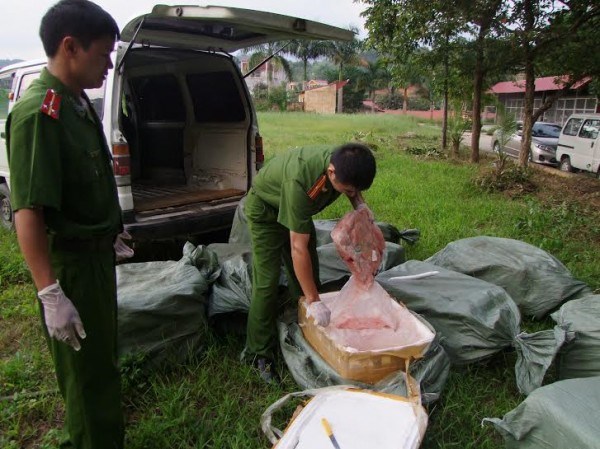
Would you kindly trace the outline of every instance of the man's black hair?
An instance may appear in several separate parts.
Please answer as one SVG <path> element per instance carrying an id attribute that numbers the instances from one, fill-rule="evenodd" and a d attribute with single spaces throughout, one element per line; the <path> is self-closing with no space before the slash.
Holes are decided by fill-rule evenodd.
<path id="1" fill-rule="evenodd" d="M 117 39 L 120 37 L 119 28 L 113 17 L 95 3 L 87 0 L 61 0 L 50 8 L 43 17 L 40 25 L 39 34 L 47 57 L 55 57 L 62 39 L 67 36 L 71 36 L 78 40 L 86 51 L 93 41 L 106 37 L 113 37 Z"/>
<path id="2" fill-rule="evenodd" d="M 360 191 L 367 190 L 371 185 L 376 173 L 376 166 L 375 159 L 372 152 L 367 146 L 357 143 L 348 143 L 337 148 L 333 153 L 329 162 L 335 167 L 335 172 L 337 180 L 344 184 L 350 185 Z"/>

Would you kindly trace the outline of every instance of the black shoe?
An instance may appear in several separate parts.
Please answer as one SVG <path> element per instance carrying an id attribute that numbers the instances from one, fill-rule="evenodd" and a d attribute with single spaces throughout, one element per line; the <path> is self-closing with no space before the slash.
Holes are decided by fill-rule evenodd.
<path id="1" fill-rule="evenodd" d="M 275 384 L 279 383 L 279 379 L 272 362 L 268 359 L 263 357 L 259 357 L 255 359 L 254 365 L 258 372 L 262 380 L 269 384 Z"/>

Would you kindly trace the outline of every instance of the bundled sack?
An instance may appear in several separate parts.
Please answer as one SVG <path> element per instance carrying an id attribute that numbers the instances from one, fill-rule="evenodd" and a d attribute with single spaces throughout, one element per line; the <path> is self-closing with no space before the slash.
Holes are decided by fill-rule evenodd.
<path id="1" fill-rule="evenodd" d="M 486 418 L 483 422 L 491 422 L 504 439 L 506 449 L 554 449 L 558 448 L 595 449 L 600 448 L 600 421 L 597 414 L 600 409 L 600 376 L 582 379 L 574 379 L 559 381 L 540 388 L 535 391 L 519 405 L 502 418 Z"/>
<path id="2" fill-rule="evenodd" d="M 212 244 L 207 247 L 216 254 L 220 267 L 220 274 L 212 286 L 208 303 L 208 314 L 209 318 L 219 314 L 227 313 L 240 312 L 247 313 L 249 309 L 252 291 L 252 280 L 251 276 L 252 268 L 252 256 L 250 244 Z"/>
<path id="3" fill-rule="evenodd" d="M 447 270 L 427 262 L 410 261 L 378 275 L 376 279 L 390 295 L 403 303 L 411 310 L 423 316 L 435 329 L 440 335 L 441 341 L 453 364 L 468 364 L 487 358 L 507 347 L 516 346 L 518 357 L 516 368 L 517 386 L 521 392 L 528 393 L 541 385 L 545 374 L 558 350 L 565 340 L 565 332 L 558 328 L 542 331 L 529 335 L 520 332 L 520 314 L 516 305 L 508 295 L 504 289 L 484 281 L 459 273 Z M 413 276 L 438 271 L 435 275 L 421 279 L 393 279 L 402 276 Z"/>
<path id="4" fill-rule="evenodd" d="M 319 262 L 319 276 L 321 285 L 326 291 L 338 290 L 347 282 L 351 275 L 350 270 L 341 258 L 334 243 L 329 243 L 322 246 L 317 247 L 317 251 Z M 383 252 L 381 265 L 378 271 L 384 271 L 405 262 L 405 252 L 403 247 L 394 243 L 386 242 Z"/>
<path id="5" fill-rule="evenodd" d="M 503 238 L 481 236 L 459 240 L 451 243 L 425 261 L 450 270 L 466 274 L 486 281 L 504 288 L 519 307 L 523 314 L 539 319 L 564 302 L 591 293 L 590 289 L 582 282 L 573 278 L 568 269 L 554 257 L 541 249 L 521 241 Z"/>
<path id="6" fill-rule="evenodd" d="M 206 307 L 209 285 L 220 275 L 216 255 L 202 246 L 196 247 L 189 242 L 184 245 L 182 258 L 178 261 L 165 261 L 125 264 L 117 266 L 118 323 L 118 351 L 120 357 L 138 355 L 146 355 L 150 361 L 158 362 L 165 358 L 180 360 L 199 349 L 207 322 Z"/>
<path id="7" fill-rule="evenodd" d="M 554 321 L 567 332 L 574 334 L 572 339 L 563 346 L 557 358 L 558 375 L 560 379 L 578 378 L 600 376 L 600 295 L 590 295 L 583 298 L 567 302 L 556 312 L 551 315 Z"/>

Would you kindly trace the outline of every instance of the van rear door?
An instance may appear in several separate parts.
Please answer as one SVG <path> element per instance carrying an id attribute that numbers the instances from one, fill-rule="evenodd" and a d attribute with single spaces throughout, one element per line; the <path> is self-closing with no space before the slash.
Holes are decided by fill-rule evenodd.
<path id="1" fill-rule="evenodd" d="M 265 43 L 291 39 L 344 40 L 352 40 L 353 32 L 340 28 L 299 18 L 266 12 L 237 8 L 214 6 L 196 6 L 182 5 L 178 6 L 156 5 L 151 13 L 137 17 L 129 22 L 122 30 L 121 37 L 122 42 L 130 42 L 135 35 L 135 42 L 150 46 L 231 52 L 244 48 Z"/>

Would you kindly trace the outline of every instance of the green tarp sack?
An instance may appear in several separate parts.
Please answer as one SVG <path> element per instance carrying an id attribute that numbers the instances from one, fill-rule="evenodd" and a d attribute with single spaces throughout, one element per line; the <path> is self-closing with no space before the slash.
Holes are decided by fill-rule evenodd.
<path id="1" fill-rule="evenodd" d="M 164 359 L 179 361 L 183 360 L 200 349 L 207 327 L 206 306 L 209 287 L 219 274 L 219 269 L 216 255 L 202 246 L 196 247 L 189 242 L 184 245 L 182 258 L 178 261 L 162 261 L 117 265 L 118 325 L 118 351 L 120 357 L 143 356 L 149 362 L 160 362 Z"/>
<path id="2" fill-rule="evenodd" d="M 367 384 L 342 378 L 319 354 L 305 339 L 297 322 L 297 311 L 289 310 L 278 323 L 279 340 L 282 354 L 292 376 L 301 389 L 310 389 L 338 385 L 353 385 L 357 387 L 402 396 L 408 396 L 404 377 L 401 372 L 388 376 L 374 385 Z M 421 399 L 424 405 L 435 402 L 440 396 L 446 383 L 450 367 L 450 362 L 443 348 L 436 339 L 432 343 L 428 351 L 423 358 L 413 361 L 410 366 L 410 375 L 419 383 L 421 390 Z"/>
<path id="3" fill-rule="evenodd" d="M 539 388 L 530 395 L 519 405 L 502 418 L 486 418 L 482 422 L 490 422 L 503 437 L 506 449 L 600 449 L 600 377 L 590 377 L 592 378 L 563 380 Z"/>
<path id="4" fill-rule="evenodd" d="M 565 344 L 558 355 L 557 362 L 558 375 L 560 379 L 579 378 L 600 376 L 600 295 L 590 295 L 583 298 L 567 302 L 556 312 L 551 316 L 558 326 L 569 332 L 574 334 L 572 340 Z"/>
<path id="5" fill-rule="evenodd" d="M 574 278 L 566 267 L 557 259 L 545 251 L 521 241 L 503 238 L 480 236 L 456 241 L 449 244 L 443 249 L 426 260 L 427 262 L 481 279 L 504 288 L 519 307 L 523 314 L 539 319 L 566 301 L 591 294 L 589 287 L 584 283 Z"/>
<path id="6" fill-rule="evenodd" d="M 489 357 L 507 347 L 514 346 L 519 354 L 515 368 L 517 385 L 520 391 L 527 394 L 541 385 L 546 372 L 565 339 L 565 332 L 557 327 L 532 334 L 525 334 L 520 331 L 520 313 L 516 305 L 503 288 L 476 278 L 442 268 L 430 263 L 412 260 L 379 274 L 376 279 L 390 295 L 403 303 L 411 310 L 423 316 L 434 328 L 440 336 L 440 342 L 448 354 L 452 363 L 459 365 L 469 364 Z M 408 279 L 395 280 L 394 277 L 417 275 L 438 270 L 436 275 L 420 279 Z"/>
<path id="7" fill-rule="evenodd" d="M 229 236 L 228 243 L 247 245 L 251 245 L 251 239 L 249 230 L 246 219 L 244 207 L 245 203 L 246 196 L 244 196 L 239 202 L 235 212 Z"/>

